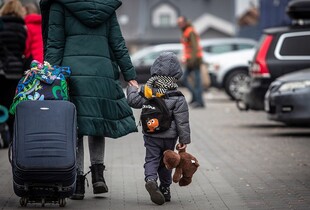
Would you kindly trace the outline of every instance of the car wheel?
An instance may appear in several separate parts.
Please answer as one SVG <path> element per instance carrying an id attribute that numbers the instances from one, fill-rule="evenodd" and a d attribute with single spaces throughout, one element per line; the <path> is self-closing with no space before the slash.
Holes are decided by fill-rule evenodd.
<path id="1" fill-rule="evenodd" d="M 231 72 L 227 77 L 224 84 L 224 88 L 226 92 L 230 97 L 233 100 L 240 100 L 242 96 L 242 95 L 249 87 L 250 82 L 250 78 L 248 74 L 248 71 L 243 69 L 239 69 Z"/>

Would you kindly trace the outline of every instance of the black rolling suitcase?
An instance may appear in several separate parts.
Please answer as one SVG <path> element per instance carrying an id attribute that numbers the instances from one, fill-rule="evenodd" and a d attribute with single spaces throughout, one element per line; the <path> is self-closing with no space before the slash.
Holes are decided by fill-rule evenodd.
<path id="1" fill-rule="evenodd" d="M 16 109 L 14 135 L 12 150 L 12 166 L 14 191 L 17 196 L 21 197 L 20 202 L 21 206 L 26 206 L 28 202 L 32 203 L 39 202 L 44 206 L 46 202 L 59 203 L 60 208 L 66 205 L 66 198 L 73 194 L 75 186 L 76 176 L 76 110 L 74 105 L 67 101 L 47 100 L 45 101 L 26 101 L 19 103 Z"/>

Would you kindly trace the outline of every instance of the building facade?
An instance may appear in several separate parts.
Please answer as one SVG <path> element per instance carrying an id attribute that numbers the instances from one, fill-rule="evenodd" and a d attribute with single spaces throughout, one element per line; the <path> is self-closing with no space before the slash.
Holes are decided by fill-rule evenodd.
<path id="1" fill-rule="evenodd" d="M 286 26 L 291 25 L 292 21 L 286 13 L 287 6 L 291 0 L 258 0 L 258 6 L 250 8 L 246 11 L 240 16 L 238 22 L 239 26 L 238 35 L 236 36 L 243 37 L 252 38 L 258 40 L 261 36 L 264 29 L 272 27 Z"/>
<path id="2" fill-rule="evenodd" d="M 236 33 L 235 28 L 235 2 L 231 0 L 150 0 L 128 0 L 123 2 L 123 4 L 117 12 L 118 17 L 123 34 L 129 47 L 172 42 L 179 42 L 181 33 L 177 25 L 177 16 L 184 15 L 191 21 L 202 38 L 209 38 L 228 37 L 235 36 Z"/>
<path id="3" fill-rule="evenodd" d="M 177 25 L 177 18 L 181 15 L 185 16 L 192 22 L 202 39 L 207 38 L 232 37 L 236 35 L 235 1 L 236 0 L 122 0 L 122 6 L 116 11 L 123 35 L 129 48 L 133 49 L 148 45 L 155 44 L 175 42 L 179 42 L 181 33 Z M 39 2 L 39 0 L 21 0 L 22 3 L 33 2 Z"/>

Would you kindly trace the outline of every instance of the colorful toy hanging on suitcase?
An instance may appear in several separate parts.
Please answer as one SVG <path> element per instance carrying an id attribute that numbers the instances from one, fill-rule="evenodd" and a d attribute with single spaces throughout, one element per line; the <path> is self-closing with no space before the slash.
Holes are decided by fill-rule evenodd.
<path id="1" fill-rule="evenodd" d="M 16 89 L 15 98 L 14 96 L 13 102 L 10 108 L 10 113 L 14 115 L 17 104 L 23 101 L 28 100 L 69 100 L 68 90 L 67 83 L 67 78 L 69 78 L 71 71 L 69 67 L 55 66 L 50 65 L 48 62 L 41 63 L 33 59 L 29 70 L 25 71 L 24 76 L 20 79 Z"/>

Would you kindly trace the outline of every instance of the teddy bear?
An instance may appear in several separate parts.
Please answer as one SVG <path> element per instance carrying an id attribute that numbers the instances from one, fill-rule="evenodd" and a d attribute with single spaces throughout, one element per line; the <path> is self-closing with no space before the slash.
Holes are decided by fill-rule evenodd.
<path id="1" fill-rule="evenodd" d="M 178 183 L 179 181 L 179 186 L 185 186 L 189 185 L 192 181 L 193 174 L 194 174 L 199 166 L 198 160 L 192 155 L 186 152 L 185 149 L 183 149 L 178 151 L 178 153 L 175 152 L 171 150 L 167 150 L 164 152 L 163 161 L 167 169 L 171 169 L 175 168 L 175 171 L 173 175 L 173 182 Z"/>

